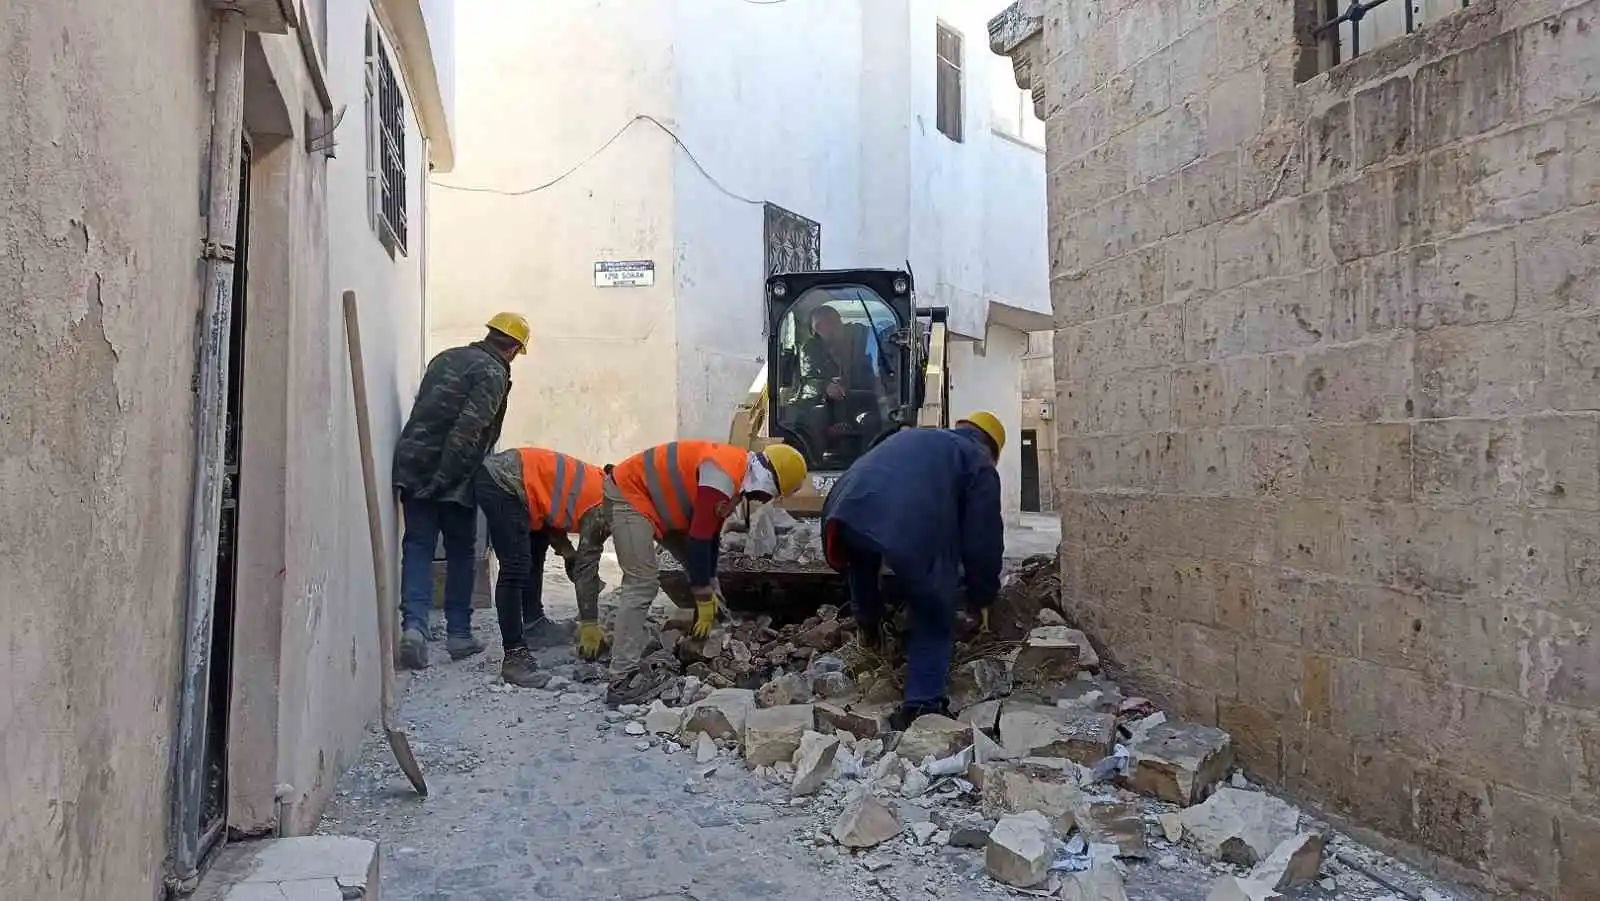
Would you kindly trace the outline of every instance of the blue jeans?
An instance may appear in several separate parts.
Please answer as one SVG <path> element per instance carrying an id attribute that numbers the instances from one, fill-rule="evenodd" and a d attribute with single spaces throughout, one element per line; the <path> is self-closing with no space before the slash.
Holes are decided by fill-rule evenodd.
<path id="1" fill-rule="evenodd" d="M 475 579 L 476 508 L 453 503 L 403 497 L 404 533 L 402 541 L 401 592 L 403 628 L 428 633 L 428 622 L 433 602 L 433 561 L 435 549 L 442 533 L 446 559 L 446 575 L 444 587 L 444 606 L 448 633 L 453 636 L 471 636 L 472 595 Z"/>

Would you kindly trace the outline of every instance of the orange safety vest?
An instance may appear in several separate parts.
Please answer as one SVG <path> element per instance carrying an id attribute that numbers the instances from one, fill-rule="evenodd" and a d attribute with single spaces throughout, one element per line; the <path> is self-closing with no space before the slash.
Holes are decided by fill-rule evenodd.
<path id="1" fill-rule="evenodd" d="M 743 482 L 749 463 L 749 451 L 740 447 L 702 440 L 681 440 L 650 448 L 615 465 L 612 470 L 612 478 L 628 503 L 654 523 L 658 538 L 672 532 L 687 532 L 693 517 L 693 502 L 698 490 L 698 472 L 702 463 L 710 462 L 730 477 L 737 492 Z"/>
<path id="2" fill-rule="evenodd" d="M 603 502 L 603 487 L 604 473 L 601 468 L 555 451 L 532 447 L 519 448 L 524 486 L 528 501 L 531 531 L 555 529 L 571 534 L 577 532 L 579 522 L 585 514 Z"/>

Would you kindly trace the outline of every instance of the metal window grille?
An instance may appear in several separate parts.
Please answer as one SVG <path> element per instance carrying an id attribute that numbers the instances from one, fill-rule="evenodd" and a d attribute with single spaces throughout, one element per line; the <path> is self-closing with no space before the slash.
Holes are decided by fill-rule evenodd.
<path id="1" fill-rule="evenodd" d="M 939 132 L 957 143 L 964 141 L 963 118 L 963 39 L 959 33 L 941 24 L 937 26 L 936 43 L 937 70 L 936 81 L 936 126 Z"/>
<path id="2" fill-rule="evenodd" d="M 374 224 L 385 243 L 400 253 L 406 253 L 407 237 L 405 132 L 405 111 L 404 100 L 386 50 L 375 26 L 369 23 L 367 34 L 368 167 L 373 201 Z"/>
<path id="3" fill-rule="evenodd" d="M 1313 36 L 1322 49 L 1324 68 L 1331 68 L 1402 36 L 1414 33 L 1418 27 L 1470 6 L 1470 0 L 1351 0 L 1341 12 L 1338 0 L 1317 0 L 1321 7 L 1323 23 L 1314 29 Z"/>

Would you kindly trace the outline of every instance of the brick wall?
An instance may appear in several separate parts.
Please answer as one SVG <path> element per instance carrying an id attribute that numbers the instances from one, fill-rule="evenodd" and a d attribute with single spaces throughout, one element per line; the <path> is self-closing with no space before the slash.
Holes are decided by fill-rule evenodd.
<path id="1" fill-rule="evenodd" d="M 1304 38 L 1307 12 L 1287 0 L 1023 0 L 992 27 L 997 51 L 1010 53 L 1047 114 L 1065 589 L 1072 610 L 1138 682 L 1189 716 L 1230 728 L 1253 772 L 1387 832 L 1481 870 L 1514 896 L 1600 899 L 1600 381 L 1600 1 L 1483 2 L 1321 75 Z"/>

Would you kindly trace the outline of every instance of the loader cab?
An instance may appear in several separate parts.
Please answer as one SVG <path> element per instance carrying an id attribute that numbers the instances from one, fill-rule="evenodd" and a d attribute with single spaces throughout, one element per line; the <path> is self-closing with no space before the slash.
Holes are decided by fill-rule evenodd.
<path id="1" fill-rule="evenodd" d="M 820 495 L 832 481 L 826 475 L 843 471 L 878 441 L 902 427 L 918 425 L 925 387 L 930 316 L 943 323 L 943 311 L 917 311 L 911 274 L 905 270 L 863 269 L 776 274 L 767 279 L 769 433 L 803 452 Z"/>

